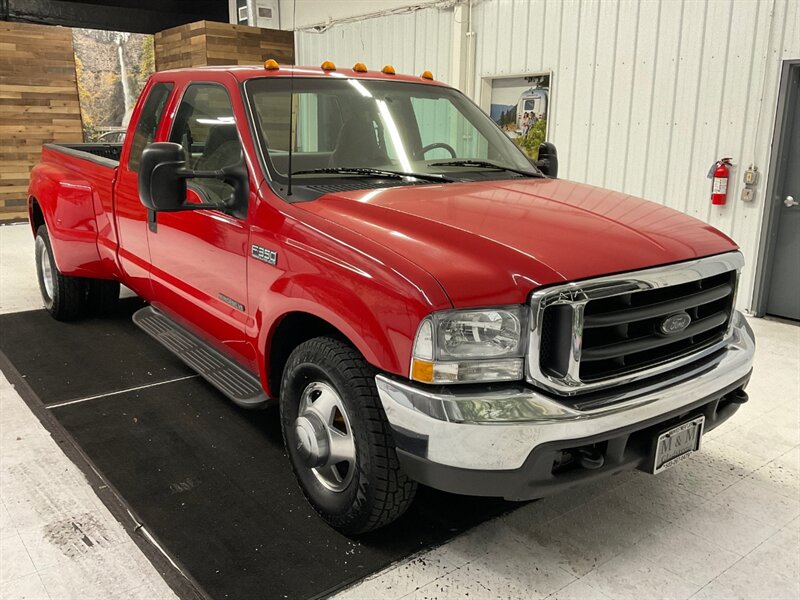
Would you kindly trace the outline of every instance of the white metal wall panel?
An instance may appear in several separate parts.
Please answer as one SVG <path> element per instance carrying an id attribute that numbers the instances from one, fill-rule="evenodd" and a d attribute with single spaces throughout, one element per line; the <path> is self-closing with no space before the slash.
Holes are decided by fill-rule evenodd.
<path id="1" fill-rule="evenodd" d="M 738 302 L 741 307 L 750 307 L 765 196 L 781 60 L 800 57 L 800 1 L 786 0 L 473 0 L 472 23 L 476 47 L 474 87 L 467 91 L 479 102 L 482 77 L 552 71 L 549 135 L 560 151 L 561 176 L 648 198 L 700 218 L 727 233 L 740 244 L 747 260 Z M 333 26 L 324 33 L 297 33 L 299 63 L 316 65 L 326 58 L 348 67 L 358 59 L 373 67 L 393 63 L 399 71 L 415 73 L 430 68 L 440 80 L 449 81 L 454 28 L 452 9 L 433 8 Z M 711 163 L 725 155 L 734 159 L 727 206 L 711 207 L 710 183 L 706 176 Z M 740 199 L 743 172 L 752 163 L 762 172 L 753 203 L 743 203 Z"/>
<path id="2" fill-rule="evenodd" d="M 399 73 L 418 74 L 429 69 L 438 80 L 449 82 L 453 26 L 453 9 L 431 8 L 334 25 L 322 32 L 308 31 L 298 31 L 296 35 L 296 47 L 297 63 L 303 65 L 319 65 L 325 60 L 332 60 L 339 68 L 349 68 L 357 62 L 363 62 L 371 69 L 380 69 L 387 64 L 393 65 Z"/>
<path id="3" fill-rule="evenodd" d="M 601 3 L 599 9 L 592 91 L 591 95 L 587 96 L 591 105 L 609 107 L 606 111 L 598 110 L 591 113 L 591 127 L 586 146 L 586 158 L 581 180 L 606 181 L 606 161 L 591 160 L 592 156 L 605 155 L 608 150 L 608 141 L 614 129 L 611 120 L 614 116 L 609 108 L 613 105 L 614 83 L 616 64 L 616 36 L 619 17 L 619 3 Z"/>
<path id="4" fill-rule="evenodd" d="M 671 207 L 685 212 L 689 211 L 689 187 L 691 180 L 686 172 L 688 151 L 693 141 L 693 134 L 697 119 L 700 84 L 704 72 L 696 66 L 703 62 L 702 51 L 706 19 L 706 3 L 698 2 L 689 2 L 681 4 L 681 32 L 679 41 L 678 66 L 671 102 L 670 121 L 671 136 L 667 161 L 664 170 L 666 176 L 663 201 Z"/>
<path id="5" fill-rule="evenodd" d="M 600 111 L 606 107 L 611 116 L 612 130 L 606 145 L 606 152 L 592 158 L 605 162 L 604 171 L 604 181 L 606 186 L 613 189 L 624 189 L 630 132 L 633 125 L 631 116 L 634 110 L 632 93 L 635 82 L 638 42 L 636 32 L 641 18 L 639 2 L 625 2 L 620 8 L 617 32 L 614 41 L 616 45 L 616 52 L 613 58 L 615 65 L 611 103 L 608 107 L 597 106 L 595 110 Z"/>
<path id="6" fill-rule="evenodd" d="M 483 77 L 553 71 L 549 134 L 559 151 L 562 176 L 648 198 L 702 219 L 730 235 L 740 244 L 747 260 L 739 297 L 739 307 L 750 307 L 765 195 L 781 60 L 800 57 L 800 2 L 793 0 L 740 1 L 736 0 L 475 0 L 472 29 L 477 35 L 476 84 L 471 92 L 477 100 Z M 710 183 L 706 176 L 711 163 L 726 155 L 734 159 L 727 206 L 714 208 L 710 203 Z M 762 171 L 754 203 L 743 203 L 740 199 L 743 172 L 752 162 Z"/>

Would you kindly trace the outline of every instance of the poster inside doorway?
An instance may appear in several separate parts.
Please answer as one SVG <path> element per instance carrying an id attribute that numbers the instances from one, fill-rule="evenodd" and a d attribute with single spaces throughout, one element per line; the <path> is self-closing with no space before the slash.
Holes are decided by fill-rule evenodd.
<path id="1" fill-rule="evenodd" d="M 550 96 L 551 77 L 548 72 L 514 77 L 493 79 L 491 83 L 491 99 L 490 116 L 531 159 L 537 159 L 539 144 L 546 140 L 548 115 Z"/>

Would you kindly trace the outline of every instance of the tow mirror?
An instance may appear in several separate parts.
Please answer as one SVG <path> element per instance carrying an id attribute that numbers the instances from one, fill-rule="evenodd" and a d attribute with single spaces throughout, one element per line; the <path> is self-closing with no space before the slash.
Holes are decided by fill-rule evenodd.
<path id="1" fill-rule="evenodd" d="M 187 193 L 186 176 L 180 176 L 186 169 L 184 152 L 182 146 L 176 143 L 159 142 L 148 145 L 143 151 L 139 166 L 138 187 L 140 200 L 145 207 L 154 211 L 175 211 L 182 210 Z"/>
<path id="2" fill-rule="evenodd" d="M 180 144 L 168 142 L 157 142 L 148 145 L 143 151 L 139 166 L 138 187 L 140 200 L 145 207 L 154 212 L 171 212 L 204 209 L 230 209 L 235 213 L 246 209 L 248 199 L 249 187 L 247 170 L 242 161 L 219 170 L 203 171 L 187 169 L 184 149 Z M 234 189 L 229 203 L 224 205 L 192 202 L 187 202 L 187 185 L 186 180 L 191 178 L 209 178 L 224 181 Z"/>
<path id="3" fill-rule="evenodd" d="M 552 142 L 544 142 L 540 144 L 538 152 L 538 159 L 534 163 L 535 165 L 542 173 L 551 178 L 556 178 L 558 173 L 558 159 L 556 147 Z"/>

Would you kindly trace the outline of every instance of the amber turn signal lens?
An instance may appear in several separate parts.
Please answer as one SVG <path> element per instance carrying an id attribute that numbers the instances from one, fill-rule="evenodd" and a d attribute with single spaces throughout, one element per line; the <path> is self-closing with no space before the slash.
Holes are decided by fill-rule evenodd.
<path id="1" fill-rule="evenodd" d="M 356 63 L 353 67 L 353 71 L 360 72 L 367 72 L 368 70 L 365 64 L 358 62 L 360 63 Z"/>
<path id="2" fill-rule="evenodd" d="M 382 73 L 389 75 L 394 75 L 396 74 L 395 69 L 392 65 L 385 65 L 382 70 Z"/>
<path id="3" fill-rule="evenodd" d="M 279 65 L 277 61 L 273 59 L 269 59 L 264 62 L 264 68 L 267 70 L 279 70 Z"/>
<path id="4" fill-rule="evenodd" d="M 414 358 L 412 362 L 411 379 L 421 382 L 432 382 L 433 380 L 434 372 L 433 363 L 428 361 L 421 360 Z"/>
<path id="5" fill-rule="evenodd" d="M 321 66 L 321 69 L 327 71 L 334 71 L 337 69 L 336 68 L 335 64 L 331 61 L 324 61 Z"/>
<path id="6" fill-rule="evenodd" d="M 428 70 L 425 70 L 421 75 L 421 77 L 425 79 L 432 80 L 434 79 L 432 72 Z"/>

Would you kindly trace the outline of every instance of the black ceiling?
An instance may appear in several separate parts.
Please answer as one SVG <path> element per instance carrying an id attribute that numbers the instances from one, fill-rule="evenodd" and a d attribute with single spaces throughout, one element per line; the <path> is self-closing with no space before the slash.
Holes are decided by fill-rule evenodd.
<path id="1" fill-rule="evenodd" d="M 228 0 L 0 0 L 0 20 L 14 21 L 87 28 L 146 33 L 152 33 L 194 21 L 204 20 L 228 22 Z"/>

